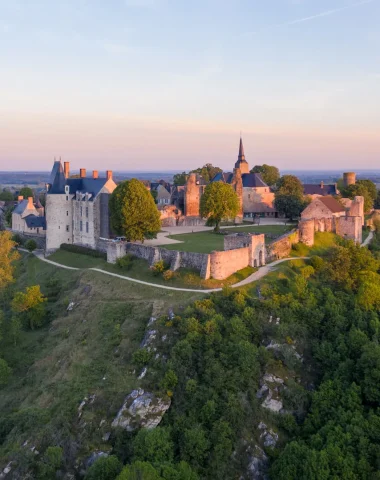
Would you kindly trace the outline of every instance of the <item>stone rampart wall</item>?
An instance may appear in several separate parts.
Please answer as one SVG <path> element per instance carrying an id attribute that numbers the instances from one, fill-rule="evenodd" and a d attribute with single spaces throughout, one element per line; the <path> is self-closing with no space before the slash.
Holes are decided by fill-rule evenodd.
<path id="1" fill-rule="evenodd" d="M 222 280 L 228 277 L 237 271 L 243 269 L 249 265 L 249 256 L 250 247 L 244 247 L 233 250 L 223 251 L 215 251 L 210 254 L 210 273 L 211 277 L 218 280 Z"/>
<path id="2" fill-rule="evenodd" d="M 299 230 L 295 229 L 290 232 L 285 234 L 267 246 L 267 257 L 270 261 L 288 257 L 290 253 L 293 244 L 299 243 Z"/>

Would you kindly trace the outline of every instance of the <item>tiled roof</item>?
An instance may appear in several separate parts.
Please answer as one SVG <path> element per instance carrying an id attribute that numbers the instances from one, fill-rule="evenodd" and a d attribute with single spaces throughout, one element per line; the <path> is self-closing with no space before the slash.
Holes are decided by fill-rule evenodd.
<path id="1" fill-rule="evenodd" d="M 337 194 L 336 187 L 334 184 L 330 185 L 323 185 L 323 187 L 319 184 L 305 184 L 303 185 L 304 189 L 304 194 L 307 195 L 321 195 L 319 196 L 335 195 Z"/>
<path id="2" fill-rule="evenodd" d="M 327 197 L 321 197 L 317 200 L 319 200 L 333 213 L 345 212 L 345 208 L 334 198 L 330 196 L 325 196 Z"/>
<path id="3" fill-rule="evenodd" d="M 33 215 L 27 215 L 29 216 L 25 217 L 25 221 L 29 229 L 30 228 L 43 228 L 45 231 L 46 227 L 46 221 L 45 217 L 40 217 Z"/>

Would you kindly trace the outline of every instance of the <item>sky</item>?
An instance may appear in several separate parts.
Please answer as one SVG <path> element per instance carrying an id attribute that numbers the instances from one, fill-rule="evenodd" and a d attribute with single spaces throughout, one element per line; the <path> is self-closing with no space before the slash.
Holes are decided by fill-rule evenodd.
<path id="1" fill-rule="evenodd" d="M 71 162 L 72 169 L 85 168 L 136 171 L 189 170 L 209 162 L 230 171 L 237 157 L 240 131 L 243 137 L 246 157 L 250 165 L 269 163 L 284 169 L 329 169 L 380 168 L 380 0 L 21 0 L 0 0 L 0 170 L 49 170 L 55 157 Z"/>

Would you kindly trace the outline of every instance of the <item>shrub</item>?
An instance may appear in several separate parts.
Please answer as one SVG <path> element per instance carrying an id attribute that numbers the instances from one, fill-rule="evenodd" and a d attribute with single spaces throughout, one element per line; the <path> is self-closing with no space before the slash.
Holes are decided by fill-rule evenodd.
<path id="1" fill-rule="evenodd" d="M 23 239 L 20 235 L 16 233 L 16 234 L 13 235 L 12 240 L 19 245 L 23 245 L 24 240 Z"/>
<path id="2" fill-rule="evenodd" d="M 122 465 L 116 456 L 112 455 L 113 456 L 103 457 L 99 458 L 89 469 L 85 477 L 85 480 L 114 480 L 119 473 L 120 473 L 122 469 Z"/>
<path id="3" fill-rule="evenodd" d="M 301 269 L 301 275 L 306 279 L 307 279 L 315 273 L 315 270 L 313 266 L 309 265 Z"/>
<path id="4" fill-rule="evenodd" d="M 170 270 L 165 270 L 167 271 L 164 271 L 162 275 L 164 280 L 168 281 L 169 280 L 173 278 L 174 274 L 174 272 Z"/>
<path id="5" fill-rule="evenodd" d="M 320 256 L 314 255 L 316 256 L 312 256 L 310 260 L 310 264 L 314 269 L 316 271 L 320 270 L 323 266 L 324 265 L 324 261 Z"/>
<path id="6" fill-rule="evenodd" d="M 7 384 L 11 373 L 11 368 L 10 368 L 5 360 L 0 358 L 0 386 L 3 385 Z"/>
<path id="7" fill-rule="evenodd" d="M 296 243 L 292 245 L 292 249 L 297 252 L 301 250 L 301 246 L 300 243 Z"/>
<path id="8" fill-rule="evenodd" d="M 63 243 L 65 244 L 61 244 L 61 249 L 74 253 L 77 253 L 86 255 L 98 258 L 102 258 L 106 259 L 107 257 L 106 253 L 96 250 L 82 246 L 77 245 L 67 244 Z"/>
<path id="9" fill-rule="evenodd" d="M 154 275 L 157 276 L 162 273 L 166 270 L 168 269 L 168 267 L 164 260 L 160 260 L 151 268 L 152 270 Z"/>
<path id="10" fill-rule="evenodd" d="M 176 386 L 178 382 L 178 378 L 174 371 L 172 370 L 168 370 L 165 375 L 161 382 L 160 386 L 165 390 L 171 390 Z"/>
<path id="11" fill-rule="evenodd" d="M 146 349 L 142 348 L 138 350 L 133 354 L 133 363 L 138 366 L 142 367 L 146 365 L 151 360 L 152 356 L 152 352 L 150 352 Z"/>
<path id="12" fill-rule="evenodd" d="M 134 257 L 130 254 L 128 254 L 124 256 L 118 259 L 117 259 L 116 263 L 117 265 L 120 269 L 129 270 L 132 266 L 133 261 Z"/>
<path id="13" fill-rule="evenodd" d="M 37 244 L 35 240 L 34 239 L 30 239 L 25 242 L 25 248 L 30 252 L 34 251 L 37 247 Z"/>

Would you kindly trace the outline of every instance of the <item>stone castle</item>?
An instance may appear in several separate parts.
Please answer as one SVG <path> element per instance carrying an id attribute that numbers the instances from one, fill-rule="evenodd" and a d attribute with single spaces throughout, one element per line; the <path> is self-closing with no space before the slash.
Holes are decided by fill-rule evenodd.
<path id="1" fill-rule="evenodd" d="M 241 223 L 244 217 L 252 217 L 258 215 L 272 217 L 278 217 L 277 213 L 274 207 L 274 194 L 258 173 L 250 173 L 249 165 L 245 157 L 242 137 L 240 139 L 238 158 L 234 167 L 233 172 L 226 172 L 218 173 L 211 181 L 221 181 L 231 185 L 239 197 L 240 205 L 240 210 L 234 222 Z M 194 223 L 200 218 L 200 201 L 206 187 L 206 183 L 196 173 L 190 174 L 184 189 L 184 215 L 189 220 L 193 219 Z"/>
<path id="2" fill-rule="evenodd" d="M 62 243 L 78 244 L 95 249 L 99 247 L 100 238 L 108 238 L 110 233 L 108 204 L 110 195 L 117 186 L 112 177 L 112 171 L 106 171 L 106 178 L 99 178 L 98 171 L 93 171 L 91 177 L 87 177 L 85 169 L 81 168 L 79 178 L 70 178 L 70 167 L 69 162 L 65 162 L 63 167 L 61 161 L 55 161 L 50 177 L 49 182 L 46 186 L 46 206 L 45 210 L 46 220 L 46 253 L 51 252 L 59 248 Z"/>

